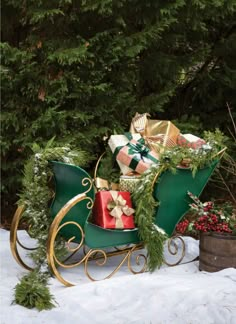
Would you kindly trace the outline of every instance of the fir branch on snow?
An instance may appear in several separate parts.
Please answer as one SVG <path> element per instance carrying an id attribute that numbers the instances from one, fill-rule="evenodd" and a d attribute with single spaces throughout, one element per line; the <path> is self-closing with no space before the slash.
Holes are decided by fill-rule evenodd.
<path id="1" fill-rule="evenodd" d="M 47 288 L 48 275 L 40 273 L 34 270 L 27 275 L 21 278 L 21 282 L 16 285 L 15 290 L 15 303 L 31 309 L 32 308 L 36 307 L 39 311 L 44 310 L 49 310 L 55 307 L 54 303 L 54 297 L 50 293 L 48 286 Z"/>

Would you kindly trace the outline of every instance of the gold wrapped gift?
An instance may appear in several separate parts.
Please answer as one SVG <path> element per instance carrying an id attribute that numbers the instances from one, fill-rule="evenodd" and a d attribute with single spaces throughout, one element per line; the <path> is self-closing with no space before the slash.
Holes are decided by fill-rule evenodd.
<path id="1" fill-rule="evenodd" d="M 177 141 L 180 131 L 171 121 L 165 120 L 153 120 L 149 119 L 150 115 L 147 113 L 142 114 L 136 113 L 135 117 L 132 120 L 130 128 L 130 132 L 135 133 L 139 132 L 144 138 L 148 146 L 158 152 L 162 151 L 166 147 L 171 147 L 176 145 Z"/>
<path id="2" fill-rule="evenodd" d="M 106 190 L 119 190 L 119 185 L 120 184 L 116 183 L 111 182 L 111 184 L 108 180 L 98 177 L 96 177 L 94 183 L 97 190 L 97 191 Z"/>

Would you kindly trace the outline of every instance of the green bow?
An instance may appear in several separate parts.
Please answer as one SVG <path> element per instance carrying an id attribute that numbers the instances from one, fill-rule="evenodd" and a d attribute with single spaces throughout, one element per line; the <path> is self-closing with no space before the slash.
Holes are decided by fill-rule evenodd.
<path id="1" fill-rule="evenodd" d="M 132 143 L 130 142 L 126 145 L 129 147 L 128 154 L 132 155 L 137 154 L 141 155 L 141 158 L 146 157 L 148 157 L 149 152 L 150 152 L 149 148 L 144 145 L 142 145 L 138 140 L 137 143 Z"/>

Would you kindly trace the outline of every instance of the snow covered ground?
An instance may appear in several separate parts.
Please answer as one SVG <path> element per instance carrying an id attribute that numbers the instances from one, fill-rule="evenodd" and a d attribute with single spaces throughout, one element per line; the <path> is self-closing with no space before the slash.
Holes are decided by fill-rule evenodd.
<path id="1" fill-rule="evenodd" d="M 72 287 L 64 287 L 57 279 L 50 279 L 50 289 L 58 304 L 56 308 L 46 311 L 29 310 L 18 305 L 12 305 L 15 285 L 26 271 L 17 264 L 10 251 L 9 238 L 9 232 L 0 228 L 0 256 L 1 260 L 0 295 L 0 324 L 25 324 L 44 323 L 51 324 L 55 323 L 104 324 L 208 324 L 236 324 L 236 269 L 230 268 L 214 273 L 200 272 L 196 261 L 172 267 L 165 266 L 151 274 L 147 273 L 136 275 L 131 275 L 126 266 L 110 279 L 92 282 L 85 276 L 81 269 L 72 271 L 69 278 L 72 282 L 77 281 L 77 285 Z M 198 254 L 198 242 L 192 238 L 185 237 L 187 252 L 183 262 L 193 260 Z M 107 267 L 92 269 L 96 275 L 102 276 L 108 268 L 112 267 L 112 260 Z M 26 244 L 30 241 L 25 231 L 18 231 L 21 242 Z"/>

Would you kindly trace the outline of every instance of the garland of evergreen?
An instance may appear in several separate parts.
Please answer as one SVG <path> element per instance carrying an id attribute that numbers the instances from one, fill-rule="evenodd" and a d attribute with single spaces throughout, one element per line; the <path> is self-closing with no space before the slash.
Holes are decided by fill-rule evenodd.
<path id="1" fill-rule="evenodd" d="M 28 232 L 31 237 L 37 240 L 37 249 L 29 254 L 34 261 L 35 267 L 34 271 L 24 276 L 15 288 L 15 297 L 14 302 L 23 306 L 30 308 L 36 307 L 38 310 L 49 309 L 55 306 L 53 302 L 55 298 L 49 293 L 48 282 L 50 275 L 47 263 L 46 249 L 48 234 L 51 223 L 49 202 L 52 197 L 53 192 L 49 189 L 48 181 L 53 175 L 50 166 L 50 161 L 54 160 L 77 165 L 84 166 L 88 158 L 85 152 L 73 150 L 68 146 L 58 147 L 53 147 L 53 139 L 47 143 L 46 148 L 42 148 L 35 144 L 32 149 L 34 154 L 27 162 L 24 169 L 23 188 L 18 204 L 20 206 L 24 205 L 25 207 L 23 218 L 29 226 Z M 56 251 L 58 257 L 65 254 L 64 243 L 63 238 L 57 238 L 57 243 L 55 247 Z"/>
<path id="2" fill-rule="evenodd" d="M 163 262 L 163 251 L 164 243 L 168 237 L 164 230 L 158 227 L 154 222 L 154 216 L 158 203 L 153 196 L 153 188 L 156 177 L 167 170 L 175 173 L 177 168 L 183 159 L 189 159 L 189 167 L 193 175 L 194 176 L 198 169 L 208 165 L 215 159 L 218 152 L 224 147 L 225 137 L 218 129 L 214 132 L 204 132 L 204 139 L 207 143 L 203 147 L 195 150 L 190 148 L 177 146 L 173 148 L 167 149 L 161 154 L 159 165 L 153 165 L 143 173 L 137 186 L 135 191 L 132 196 L 135 207 L 135 221 L 139 230 L 139 234 L 141 239 L 145 244 L 148 254 L 148 268 L 150 272 L 153 272 L 156 268 L 161 266 Z"/>
<path id="3" fill-rule="evenodd" d="M 155 180 L 156 174 L 164 171 L 164 167 L 160 167 L 159 165 L 152 165 L 141 177 L 139 183 L 137 184 L 135 192 L 132 195 L 135 207 L 135 221 L 137 225 L 139 230 L 139 234 L 146 246 L 148 254 L 148 269 L 152 272 L 163 263 L 163 245 L 168 237 L 164 231 L 154 223 L 154 216 L 155 210 L 158 205 L 158 203 L 153 196 L 153 183 Z"/>

